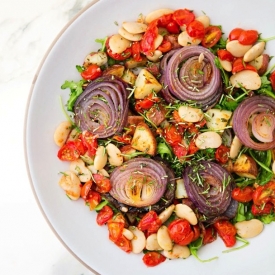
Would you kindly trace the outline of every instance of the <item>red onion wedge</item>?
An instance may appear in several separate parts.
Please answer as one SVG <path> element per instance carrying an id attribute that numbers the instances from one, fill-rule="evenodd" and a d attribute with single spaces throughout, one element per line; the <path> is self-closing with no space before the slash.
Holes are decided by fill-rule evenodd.
<path id="1" fill-rule="evenodd" d="M 83 92 L 77 99 L 74 106 L 75 120 L 76 125 L 83 131 L 87 130 L 95 134 L 100 138 L 107 138 L 121 131 L 125 126 L 127 122 L 128 106 L 128 97 L 127 84 L 115 76 L 104 76 L 90 83 Z"/>
<path id="2" fill-rule="evenodd" d="M 228 208 L 230 204 L 231 200 L 231 194 L 234 182 L 232 177 L 230 173 L 224 168 L 218 164 L 213 162 L 207 161 L 201 161 L 185 168 L 183 172 L 183 178 L 185 187 L 189 198 L 203 215 L 208 219 L 218 216 L 221 216 Z"/>
<path id="3" fill-rule="evenodd" d="M 140 207 L 144 207 L 153 205 L 158 202 L 165 193 L 168 182 L 168 177 L 167 172 L 163 165 L 156 161 L 152 159 L 146 158 L 138 158 L 125 162 L 122 167 L 117 167 L 111 174 L 110 179 L 112 184 L 112 188 L 109 193 L 113 197 L 119 202 L 124 204 L 128 206 Z"/>
<path id="4" fill-rule="evenodd" d="M 246 98 L 237 108 L 234 112 L 233 117 L 233 128 L 236 135 L 246 147 L 254 149 L 263 151 L 275 148 L 275 138 L 274 134 L 275 118 L 275 100 L 269 97 L 261 95 Z M 258 141 L 258 142 L 250 136 L 249 125 L 249 120 L 252 119 L 252 132 L 254 136 Z"/>
<path id="5" fill-rule="evenodd" d="M 216 104 L 222 93 L 222 86 L 220 72 L 214 62 L 215 56 L 207 49 L 201 46 L 187 46 L 174 51 L 168 60 L 166 67 L 164 63 L 162 66 L 165 78 L 161 80 L 165 86 L 163 94 L 167 93 L 168 91 L 176 98 L 183 101 L 187 101 L 196 102 L 203 110 L 207 110 Z"/>

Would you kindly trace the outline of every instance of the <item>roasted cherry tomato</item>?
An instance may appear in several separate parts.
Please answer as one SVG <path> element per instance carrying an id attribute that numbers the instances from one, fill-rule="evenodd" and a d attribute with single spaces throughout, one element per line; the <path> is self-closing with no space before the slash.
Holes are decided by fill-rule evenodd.
<path id="1" fill-rule="evenodd" d="M 239 43 L 243 45 L 251 45 L 255 43 L 258 39 L 259 34 L 258 33 L 256 30 L 243 30 L 240 34 L 239 38 L 238 39 Z"/>
<path id="2" fill-rule="evenodd" d="M 214 227 L 216 230 L 219 236 L 220 236 L 227 247 L 231 247 L 235 245 L 236 241 L 236 237 L 237 231 L 234 225 L 232 224 L 227 220 L 220 220 L 214 223 Z"/>
<path id="3" fill-rule="evenodd" d="M 113 212 L 112 208 L 110 206 L 106 205 L 98 212 L 96 220 L 98 225 L 100 225 L 100 226 L 105 224 L 112 218 L 114 213 Z"/>
<path id="4" fill-rule="evenodd" d="M 113 139 L 121 143 L 126 144 L 130 144 L 132 139 L 132 136 L 125 134 L 124 134 L 120 136 L 117 135 L 113 136 Z"/>
<path id="5" fill-rule="evenodd" d="M 131 241 L 127 239 L 124 235 L 123 235 L 119 237 L 115 243 L 116 245 L 124 251 L 128 253 L 129 253 L 133 250 L 132 249 Z"/>
<path id="6" fill-rule="evenodd" d="M 247 186 L 243 188 L 237 187 L 232 190 L 232 195 L 231 195 L 233 199 L 239 202 L 245 203 L 250 201 L 254 198 L 253 197 L 254 188 L 250 186 Z"/>
<path id="7" fill-rule="evenodd" d="M 174 12 L 172 18 L 176 21 L 179 26 L 187 25 L 193 21 L 195 20 L 195 16 L 193 12 L 187 9 L 179 9 L 175 11 Z"/>
<path id="8" fill-rule="evenodd" d="M 157 265 L 158 265 L 166 260 L 166 257 L 159 253 L 160 252 L 151 251 L 153 252 L 148 252 L 144 255 L 142 259 L 145 265 L 149 267 L 153 267 Z"/>
<path id="9" fill-rule="evenodd" d="M 113 53 L 111 49 L 110 48 L 109 44 L 110 36 L 106 41 L 105 45 L 106 47 L 108 56 L 109 56 L 115 60 L 121 61 L 125 60 L 131 56 L 132 54 L 132 47 L 128 47 L 126 50 L 121 53 Z"/>
<path id="10" fill-rule="evenodd" d="M 145 214 L 139 222 L 137 228 L 138 226 L 138 229 L 146 233 L 146 235 L 149 235 L 157 232 L 162 223 L 157 214 L 155 211 L 149 211 L 149 212 Z"/>
<path id="11" fill-rule="evenodd" d="M 200 149 L 196 146 L 195 141 L 193 138 L 189 143 L 188 151 L 188 155 L 191 155 L 196 153 L 196 152 Z"/>
<path id="12" fill-rule="evenodd" d="M 200 232 L 201 233 L 199 225 L 197 224 L 198 225 L 194 225 L 192 226 L 194 234 L 192 241 L 193 242 L 197 240 L 200 236 Z"/>
<path id="13" fill-rule="evenodd" d="M 234 74 L 241 71 L 246 70 L 251 70 L 257 72 L 257 69 L 253 66 L 244 62 L 242 57 L 238 58 L 237 58 L 233 61 L 232 68 L 232 73 Z"/>
<path id="14" fill-rule="evenodd" d="M 205 28 L 203 24 L 199 21 L 197 20 L 195 20 L 188 24 L 186 30 L 189 36 L 193 38 L 199 39 L 203 39 L 205 35 Z"/>
<path id="15" fill-rule="evenodd" d="M 266 185 L 257 186 L 253 194 L 253 202 L 254 204 L 259 206 L 263 205 L 272 200 L 275 196 L 275 182 L 273 181 L 271 181 L 265 184 Z"/>
<path id="16" fill-rule="evenodd" d="M 79 158 L 81 156 L 79 155 L 84 155 L 86 151 L 81 141 L 79 140 L 75 140 L 73 141 L 69 141 L 64 144 L 59 150 L 57 155 L 60 160 L 67 161 L 73 161 Z"/>
<path id="17" fill-rule="evenodd" d="M 157 23 L 158 25 L 158 20 L 153 20 L 148 26 L 146 30 L 140 43 L 141 49 L 142 52 L 146 55 L 153 55 L 155 49 L 154 42 L 158 35 L 158 30 Z"/>
<path id="18" fill-rule="evenodd" d="M 98 147 L 97 138 L 94 134 L 88 131 L 84 131 L 81 136 L 81 141 L 82 139 L 83 145 L 87 148 L 88 152 L 89 157 L 90 156 L 94 156 Z"/>
<path id="19" fill-rule="evenodd" d="M 205 229 L 204 233 L 203 234 L 203 244 L 205 245 L 211 243 L 217 239 L 217 233 L 215 229 L 212 225 L 211 225 L 206 228 Z"/>
<path id="20" fill-rule="evenodd" d="M 188 151 L 188 147 L 187 149 L 184 145 L 180 145 L 180 143 L 177 145 L 172 146 L 173 153 L 174 153 L 176 157 L 177 155 L 177 158 L 181 160 L 181 159 L 185 159 L 183 158 L 187 155 Z"/>
<path id="21" fill-rule="evenodd" d="M 175 146 L 179 144 L 180 143 L 182 139 L 182 134 L 181 136 L 177 129 L 175 125 L 170 125 L 164 129 L 164 137 L 167 143 L 171 145 L 171 146 Z"/>
<path id="22" fill-rule="evenodd" d="M 86 182 L 85 182 L 81 189 L 81 193 L 80 194 L 81 198 L 85 200 L 85 202 L 87 198 L 93 184 L 94 183 L 90 180 Z"/>
<path id="23" fill-rule="evenodd" d="M 107 178 L 100 174 L 93 174 L 93 178 L 95 182 L 96 187 L 95 188 L 96 191 L 100 193 L 106 193 L 110 191 L 111 189 L 111 184 L 110 179 Z"/>
<path id="24" fill-rule="evenodd" d="M 270 74 L 269 79 L 270 80 L 273 91 L 275 91 L 275 71 L 274 71 Z"/>
<path id="25" fill-rule="evenodd" d="M 113 221 L 112 219 L 107 222 L 107 223 L 109 234 L 109 239 L 115 243 L 115 242 L 119 240 L 120 236 L 121 237 L 123 232 L 124 224 L 123 222 Z"/>
<path id="26" fill-rule="evenodd" d="M 219 27 L 215 26 L 210 26 L 205 29 L 205 34 L 201 42 L 204 47 L 209 48 L 210 48 L 217 44 L 217 43 L 220 39 L 222 35 L 221 29 Z"/>
<path id="27" fill-rule="evenodd" d="M 162 43 L 161 44 L 157 49 L 163 53 L 165 53 L 171 50 L 172 49 L 172 45 L 171 42 L 166 39 L 163 39 Z"/>
<path id="28" fill-rule="evenodd" d="M 135 61 L 141 61 L 142 59 L 141 55 L 141 51 L 140 42 L 136 41 L 137 42 L 132 42 L 132 56 Z"/>
<path id="29" fill-rule="evenodd" d="M 169 234 L 171 239 L 177 244 L 182 245 L 186 245 L 190 244 L 193 240 L 195 234 L 194 233 L 190 224 L 187 220 L 183 219 L 176 219 L 169 224 L 168 229 Z"/>
<path id="30" fill-rule="evenodd" d="M 86 80 L 93 80 L 97 78 L 102 75 L 102 73 L 101 69 L 98 65 L 94 64 L 89 65 L 82 73 L 81 71 L 81 74 L 82 78 Z"/>
<path id="31" fill-rule="evenodd" d="M 264 204 L 261 206 L 253 204 L 251 208 L 251 212 L 254 216 L 258 216 L 270 214 L 274 212 L 274 205 L 272 203 L 268 202 L 269 203 Z"/>
<path id="32" fill-rule="evenodd" d="M 229 156 L 230 148 L 222 144 L 223 145 L 221 145 L 216 149 L 215 154 L 215 158 L 219 163 L 223 164 L 227 163 L 227 162 L 229 158 Z"/>
<path id="33" fill-rule="evenodd" d="M 94 210 L 96 206 L 100 203 L 101 199 L 101 195 L 97 192 L 93 190 L 90 190 L 88 194 L 86 199 L 85 200 L 86 202 L 89 206 L 90 210 Z"/>
<path id="34" fill-rule="evenodd" d="M 137 100 L 135 106 L 135 110 L 138 112 L 142 112 L 143 110 L 147 110 L 151 108 L 154 104 L 154 103 L 158 101 L 158 99 L 157 98 L 153 98 L 153 94 L 151 92 L 151 94 L 144 98 L 145 99 Z"/>
<path id="35" fill-rule="evenodd" d="M 179 34 L 180 32 L 180 28 L 176 21 L 171 21 L 171 22 L 167 24 L 166 28 L 169 33 L 174 34 Z"/>
<path id="36" fill-rule="evenodd" d="M 234 40 L 238 40 L 238 38 L 239 38 L 242 31 L 245 31 L 241 28 L 236 28 L 232 30 L 231 31 L 229 34 L 229 39 L 230 41 Z"/>
<path id="37" fill-rule="evenodd" d="M 226 61 L 232 62 L 234 60 L 234 56 L 227 50 L 223 49 L 219 49 L 218 51 L 217 49 L 217 54 L 220 59 L 223 60 L 228 60 Z"/>

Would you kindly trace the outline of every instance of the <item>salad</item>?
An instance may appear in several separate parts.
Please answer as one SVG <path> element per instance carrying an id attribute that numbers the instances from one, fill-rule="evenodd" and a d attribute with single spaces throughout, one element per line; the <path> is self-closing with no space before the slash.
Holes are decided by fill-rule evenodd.
<path id="1" fill-rule="evenodd" d="M 75 66 L 81 76 L 79 82 L 66 80 L 60 88 L 70 90 L 69 99 L 63 107 L 67 120 L 59 124 L 54 133 L 54 141 L 59 148 L 57 154 L 59 160 L 68 162 L 68 170 L 61 173 L 59 184 L 71 200 L 82 199 L 91 211 L 97 211 L 97 225 L 108 227 L 110 241 L 127 253 L 144 253 L 143 262 L 148 266 L 156 266 L 167 259 L 188 258 L 191 254 L 203 263 L 217 258 L 202 259 L 197 255 L 200 248 L 213 242 L 220 237 L 229 251 L 247 246 L 250 238 L 259 235 L 265 226 L 275 220 L 274 208 L 275 202 L 275 157 L 274 153 L 275 143 L 274 133 L 275 123 L 275 71 L 269 64 L 271 57 L 264 52 L 266 43 L 273 38 L 263 39 L 257 30 L 235 28 L 224 38 L 221 26 L 212 25 L 208 15 L 196 16 L 195 12 L 187 9 L 158 9 L 145 16 L 140 14 L 135 21 L 122 23 L 117 32 L 98 40 L 100 48 L 87 54 L 82 65 Z"/>

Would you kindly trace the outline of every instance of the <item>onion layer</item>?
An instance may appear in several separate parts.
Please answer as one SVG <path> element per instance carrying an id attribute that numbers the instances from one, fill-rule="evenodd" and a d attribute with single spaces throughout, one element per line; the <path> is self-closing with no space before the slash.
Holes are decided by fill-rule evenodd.
<path id="1" fill-rule="evenodd" d="M 164 76 L 162 80 L 161 80 L 165 87 L 162 92 L 165 99 L 165 92 L 170 97 L 169 93 L 176 98 L 183 101 L 195 101 L 202 109 L 206 110 L 215 105 L 222 93 L 222 88 L 220 72 L 218 68 L 216 67 L 214 62 L 215 56 L 207 49 L 201 46 L 187 46 L 189 47 L 184 47 L 178 50 L 173 51 L 173 54 L 168 57 L 161 66 Z"/>
<path id="2" fill-rule="evenodd" d="M 111 173 L 110 179 L 112 184 L 112 188 L 109 193 L 113 197 L 119 202 L 129 206 L 139 207 L 144 207 L 153 205 L 159 201 L 164 194 L 166 190 L 168 182 L 168 176 L 167 171 L 162 164 L 154 160 L 147 158 L 138 158 L 125 162 L 122 167 L 118 167 Z"/>
<path id="3" fill-rule="evenodd" d="M 114 76 L 104 76 L 90 83 L 76 101 L 74 106 L 75 120 L 76 125 L 83 131 L 87 130 L 95 134 L 100 138 L 104 138 L 109 137 L 122 130 L 125 126 L 127 122 L 128 106 L 128 93 L 126 84 Z"/>
<path id="4" fill-rule="evenodd" d="M 264 118 L 264 114 L 266 114 L 270 121 L 274 121 L 275 104 L 275 100 L 269 97 L 261 95 L 246 98 L 237 108 L 234 112 L 233 117 L 233 128 L 236 135 L 241 141 L 245 146 L 254 149 L 263 151 L 275 148 L 275 137 L 273 132 L 274 126 L 270 125 L 269 133 L 271 133 L 271 137 L 269 137 L 270 142 L 257 142 L 250 137 L 249 124 L 249 120 L 255 116 L 255 118 L 261 114 L 258 119 Z M 261 131 L 267 132 L 268 122 L 261 130 L 261 126 L 258 125 L 257 121 L 253 122 L 252 120 L 252 127 L 254 127 L 253 134 L 254 132 L 256 138 L 260 141 L 263 141 L 267 139 L 261 139 Z M 271 116 L 274 119 L 270 120 Z"/>
<path id="5" fill-rule="evenodd" d="M 206 216 L 208 219 L 213 217 L 220 216 L 227 210 L 230 204 L 231 200 L 231 194 L 233 186 L 233 179 L 229 172 L 224 168 L 218 164 L 208 161 L 202 161 L 194 165 L 186 167 L 183 172 L 183 179 L 187 194 L 190 199 L 202 214 Z"/>

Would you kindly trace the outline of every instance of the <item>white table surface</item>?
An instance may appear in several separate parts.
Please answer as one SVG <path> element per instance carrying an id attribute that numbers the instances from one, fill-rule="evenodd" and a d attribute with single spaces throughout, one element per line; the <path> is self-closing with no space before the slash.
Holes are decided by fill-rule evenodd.
<path id="1" fill-rule="evenodd" d="M 34 76 L 44 55 L 54 39 L 66 24 L 83 8 L 93 1 L 91 0 L 7 0 L 0 0 L 0 121 L 1 129 L 0 142 L 1 150 L 0 171 L 1 177 L 0 184 L 1 188 L 0 211 L 0 273 L 7 275 L 13 274 L 60 275 L 87 275 L 94 274 L 70 254 L 53 233 L 42 215 L 33 195 L 26 170 L 23 139 L 25 112 L 31 85 Z"/>

